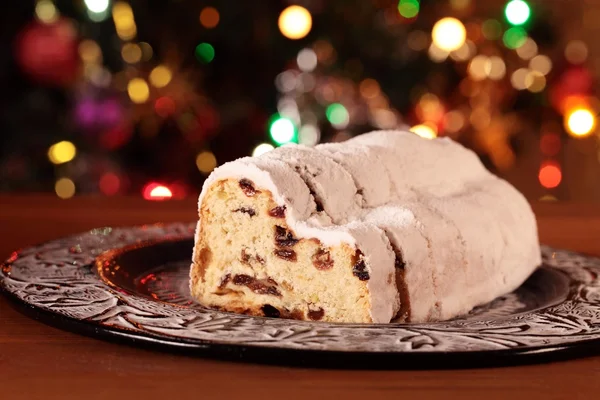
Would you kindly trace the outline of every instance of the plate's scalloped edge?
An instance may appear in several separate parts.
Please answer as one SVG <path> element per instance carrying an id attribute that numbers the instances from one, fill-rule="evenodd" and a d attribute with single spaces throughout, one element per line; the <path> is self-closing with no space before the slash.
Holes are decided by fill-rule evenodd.
<path id="1" fill-rule="evenodd" d="M 196 224 L 177 223 L 149 225 L 127 228 L 102 228 L 23 249 L 15 253 L 3 264 L 0 274 L 0 289 L 12 300 L 27 309 L 68 328 L 94 335 L 121 337 L 136 343 L 159 344 L 164 347 L 184 348 L 187 353 L 195 349 L 206 354 L 236 354 L 234 359 L 252 353 L 290 352 L 306 359 L 313 357 L 344 359 L 348 357 L 376 360 L 391 359 L 407 361 L 414 359 L 423 360 L 431 357 L 471 359 L 478 365 L 485 364 L 486 357 L 505 361 L 511 355 L 535 359 L 550 353 L 578 354 L 583 347 L 587 355 L 600 348 L 600 259 L 568 251 L 542 246 L 544 263 L 565 273 L 570 279 L 571 291 L 567 300 L 558 305 L 500 320 L 460 320 L 429 324 L 347 325 L 261 318 L 219 312 L 212 310 L 187 308 L 154 301 L 109 287 L 94 272 L 94 264 L 98 255 L 116 248 L 171 238 L 191 237 Z"/>

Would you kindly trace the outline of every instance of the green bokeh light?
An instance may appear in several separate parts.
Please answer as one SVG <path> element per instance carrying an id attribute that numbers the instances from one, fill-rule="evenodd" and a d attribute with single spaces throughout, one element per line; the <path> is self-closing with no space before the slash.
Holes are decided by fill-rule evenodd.
<path id="1" fill-rule="evenodd" d="M 504 33 L 503 37 L 503 41 L 506 47 L 510 49 L 516 49 L 522 46 L 526 42 L 527 36 L 527 32 L 522 28 L 518 27 L 514 27 L 509 29 Z"/>
<path id="2" fill-rule="evenodd" d="M 418 15 L 420 9 L 420 5 L 418 0 L 400 0 L 398 6 L 398 10 L 401 16 L 408 18 L 412 18 Z"/>
<path id="3" fill-rule="evenodd" d="M 333 103 L 328 106 L 326 110 L 326 115 L 329 122 L 334 126 L 340 126 L 344 127 L 348 124 L 349 120 L 349 114 L 346 108 L 342 104 L 338 103 Z"/>
<path id="4" fill-rule="evenodd" d="M 505 15 L 508 22 L 513 25 L 522 25 L 527 22 L 530 17 L 531 11 L 530 7 L 525 1 L 521 0 L 512 0 L 507 3 L 505 10 Z"/>
<path id="5" fill-rule="evenodd" d="M 195 51 L 195 55 L 198 61 L 205 63 L 209 63 L 213 60 L 215 56 L 215 52 L 214 48 L 211 44 L 207 43 L 201 43 L 196 46 Z"/>
<path id="6" fill-rule="evenodd" d="M 272 117 L 270 123 L 269 130 L 272 140 L 279 145 L 281 145 L 292 142 L 295 142 L 296 138 L 296 128 L 294 124 L 290 119 L 280 116 L 277 114 Z"/>

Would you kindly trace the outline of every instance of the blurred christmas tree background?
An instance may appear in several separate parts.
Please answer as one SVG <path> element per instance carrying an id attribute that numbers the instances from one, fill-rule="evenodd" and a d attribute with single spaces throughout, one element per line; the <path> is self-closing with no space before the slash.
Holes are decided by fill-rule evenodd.
<path id="1" fill-rule="evenodd" d="M 595 123 L 600 104 L 595 95 L 600 58 L 594 58 L 595 35 L 600 26 L 600 1 L 471 0 L 346 0 L 190 1 L 39 0 L 35 2 L 12 2 L 2 8 L 0 78 L 3 89 L 0 104 L 0 191 L 53 192 L 63 199 L 82 194 L 135 195 L 154 200 L 195 196 L 205 178 L 216 165 L 292 142 L 313 146 L 319 142 L 340 141 L 369 130 L 407 127 L 422 137 L 448 136 L 475 150 L 489 169 L 511 181 L 531 199 L 600 201 L 600 166 Z"/>

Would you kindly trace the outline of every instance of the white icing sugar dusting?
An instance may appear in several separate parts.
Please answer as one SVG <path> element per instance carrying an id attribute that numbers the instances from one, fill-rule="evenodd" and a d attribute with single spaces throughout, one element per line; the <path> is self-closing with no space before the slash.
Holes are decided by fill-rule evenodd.
<path id="1" fill-rule="evenodd" d="M 215 182 L 226 178 L 249 179 L 258 187 L 269 190 L 278 204 L 286 206 L 286 222 L 299 238 L 318 238 L 326 247 L 345 243 L 358 249 L 363 253 L 369 275 L 370 314 L 374 323 L 388 323 L 400 309 L 395 279 L 390 282 L 389 275 L 395 273 L 395 253 L 401 256 L 404 263 L 404 277 L 410 303 L 410 321 L 417 322 L 446 319 L 468 312 L 472 308 L 513 290 L 521 284 L 541 262 L 535 217 L 523 196 L 509 184 L 487 171 L 474 153 L 449 139 L 423 139 L 407 131 L 379 131 L 358 136 L 343 143 L 317 145 L 313 148 L 302 146 L 288 146 L 276 149 L 257 158 L 246 157 L 223 165 L 215 170 L 206 181 L 199 199 L 199 206 L 208 187 Z"/>

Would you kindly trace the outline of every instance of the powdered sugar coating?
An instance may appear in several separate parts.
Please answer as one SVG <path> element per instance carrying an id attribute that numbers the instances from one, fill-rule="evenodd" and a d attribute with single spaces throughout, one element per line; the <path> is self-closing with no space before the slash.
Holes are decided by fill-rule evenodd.
<path id="1" fill-rule="evenodd" d="M 487 171 L 474 153 L 449 139 L 425 140 L 407 131 L 379 131 L 358 136 L 341 144 L 320 145 L 313 148 L 302 146 L 285 146 L 255 158 L 243 158 L 217 168 L 206 181 L 199 199 L 200 205 L 208 186 L 219 180 L 229 178 L 246 178 L 252 180 L 256 186 L 270 191 L 279 205 L 286 206 L 286 222 L 299 238 L 317 238 L 327 246 L 346 243 L 361 250 L 365 258 L 370 277 L 368 287 L 373 322 L 390 322 L 399 308 L 397 287 L 387 278 L 395 272 L 393 248 L 401 254 L 405 265 L 405 281 L 411 303 L 410 319 L 415 322 L 453 318 L 518 287 L 541 262 L 536 223 L 529 205 L 520 193 L 510 185 Z M 324 211 L 317 211 L 316 198 L 323 206 Z"/>

